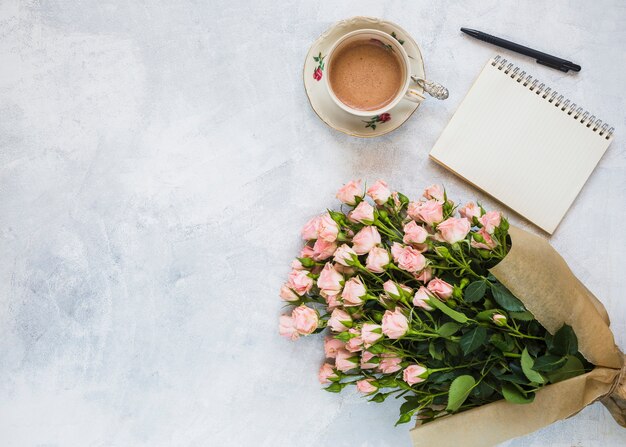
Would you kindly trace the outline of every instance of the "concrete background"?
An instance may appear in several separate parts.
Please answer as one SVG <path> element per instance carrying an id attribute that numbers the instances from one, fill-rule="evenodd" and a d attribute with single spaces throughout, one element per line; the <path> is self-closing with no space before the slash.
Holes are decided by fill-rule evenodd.
<path id="1" fill-rule="evenodd" d="M 500 52 L 615 126 L 618 135 L 551 241 L 582 280 L 607 306 L 620 347 L 626 348 L 625 262 L 626 180 L 624 73 L 626 66 L 626 9 L 622 1 L 591 2 L 313 1 L 33 1 L 0 0 L 0 434 L 2 446 L 409 446 L 408 425 L 394 428 L 399 403 L 371 404 L 351 393 L 336 395 L 321 391 L 315 374 L 322 359 L 320 336 L 292 343 L 277 337 L 278 291 L 300 246 L 299 229 L 312 214 L 335 204 L 334 191 L 345 181 L 358 177 L 372 181 L 380 177 L 414 198 L 433 182 L 443 182 L 455 201 L 478 198 L 493 208 L 494 202 L 427 160 L 427 154 L 481 67 L 498 50 L 460 35 L 460 25 L 515 38 L 583 65 L 581 74 L 563 74 L 506 52 Z M 393 19 L 412 34 L 424 53 L 427 75 L 451 89 L 448 102 L 427 101 L 404 127 L 380 139 L 360 140 L 329 130 L 310 109 L 302 87 L 301 69 L 309 44 L 333 22 L 357 14 Z M 625 446 L 626 430 L 619 428 L 601 405 L 595 404 L 574 417 L 504 446 Z M 538 232 L 511 212 L 510 221 Z"/>

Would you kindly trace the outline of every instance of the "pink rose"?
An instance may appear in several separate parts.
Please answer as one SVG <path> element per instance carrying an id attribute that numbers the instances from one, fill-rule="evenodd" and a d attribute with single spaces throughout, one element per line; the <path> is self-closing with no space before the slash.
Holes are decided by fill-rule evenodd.
<path id="1" fill-rule="evenodd" d="M 335 196 L 342 202 L 349 205 L 355 205 L 357 198 L 363 196 L 361 185 L 361 180 L 353 180 L 344 185 L 342 188 L 341 187 Z"/>
<path id="2" fill-rule="evenodd" d="M 414 221 L 410 221 L 409 223 L 405 225 L 403 230 L 405 234 L 403 240 L 407 244 L 423 244 L 426 240 L 429 234 L 428 231 Z"/>
<path id="3" fill-rule="evenodd" d="M 292 260 L 291 266 L 293 270 L 305 270 L 305 267 L 304 267 L 299 259 L 296 259 Z"/>
<path id="4" fill-rule="evenodd" d="M 485 229 L 486 228 L 481 228 L 476 234 L 480 235 L 484 240 L 484 242 L 479 242 L 472 239 L 471 246 L 475 248 L 491 250 L 497 246 L 497 243 L 492 237 Z"/>
<path id="5" fill-rule="evenodd" d="M 308 221 L 304 226 L 301 231 L 301 235 L 304 240 L 313 240 L 318 238 L 319 234 L 320 216 L 315 216 Z"/>
<path id="6" fill-rule="evenodd" d="M 435 310 L 429 304 L 429 300 L 431 296 L 427 288 L 422 285 L 415 294 L 413 298 L 413 302 L 414 306 L 419 307 L 425 310 L 430 311 Z"/>
<path id="7" fill-rule="evenodd" d="M 333 258 L 335 262 L 347 267 L 352 263 L 354 257 L 358 255 L 347 244 L 343 244 L 336 250 L 334 254 L 334 258 Z"/>
<path id="8" fill-rule="evenodd" d="M 281 287 L 280 292 L 280 297 L 285 301 L 291 302 L 292 301 L 297 301 L 299 298 L 297 294 L 290 288 L 288 284 L 285 284 Z"/>
<path id="9" fill-rule="evenodd" d="M 391 114 L 387 113 L 383 113 L 378 116 L 378 121 L 382 123 L 388 122 L 391 118 Z"/>
<path id="10" fill-rule="evenodd" d="M 417 250 L 409 246 L 403 246 L 394 241 L 391 250 L 394 260 L 399 268 L 411 273 L 417 272 L 423 269 L 426 265 L 426 258 Z"/>
<path id="11" fill-rule="evenodd" d="M 307 245 L 303 247 L 300 253 L 300 258 L 313 258 L 313 257 L 315 253 L 313 247 Z"/>
<path id="12" fill-rule="evenodd" d="M 360 352 L 363 348 L 363 341 L 361 337 L 361 334 L 358 329 L 354 328 L 349 329 L 349 333 L 353 335 L 353 337 L 349 339 L 346 345 L 345 349 L 351 352 Z"/>
<path id="13" fill-rule="evenodd" d="M 326 263 L 324 267 L 320 273 L 320 275 L 317 281 L 317 285 L 320 290 L 329 295 L 337 294 L 341 291 L 343 279 L 343 277 L 334 267 L 332 263 Z"/>
<path id="14" fill-rule="evenodd" d="M 495 228 L 500 226 L 501 220 L 501 212 L 491 211 L 483 215 L 479 220 L 486 232 L 490 234 L 494 232 Z"/>
<path id="15" fill-rule="evenodd" d="M 366 262 L 366 268 L 370 271 L 376 273 L 381 273 L 385 271 L 384 267 L 389 264 L 390 260 L 390 256 L 386 249 L 379 247 L 373 247 L 370 251 L 367 257 Z"/>
<path id="16" fill-rule="evenodd" d="M 355 368 L 359 362 L 358 356 L 344 349 L 339 349 L 335 361 L 336 368 L 340 371 L 344 373 L 351 370 Z"/>
<path id="17" fill-rule="evenodd" d="M 383 288 L 386 293 L 392 298 L 396 298 L 400 297 L 401 293 L 400 289 L 402 289 L 408 294 L 412 294 L 412 289 L 405 285 L 396 283 L 392 280 L 388 280 L 383 284 Z"/>
<path id="18" fill-rule="evenodd" d="M 353 277 L 345 283 L 342 294 L 342 296 L 345 306 L 357 306 L 363 304 L 362 298 L 366 295 L 367 291 L 364 285 L 359 277 Z"/>
<path id="19" fill-rule="evenodd" d="M 384 314 L 382 320 L 382 331 L 389 339 L 397 339 L 405 335 L 409 329 L 408 320 L 398 307 L 394 312 L 387 310 Z"/>
<path id="20" fill-rule="evenodd" d="M 361 337 L 363 341 L 365 346 L 368 347 L 372 345 L 382 338 L 382 328 L 380 325 L 371 323 L 364 323 L 361 330 Z"/>
<path id="21" fill-rule="evenodd" d="M 423 196 L 427 199 L 433 199 L 442 202 L 444 201 L 444 190 L 442 186 L 437 184 L 436 184 L 429 187 L 424 191 Z"/>
<path id="22" fill-rule="evenodd" d="M 480 208 L 476 203 L 472 202 L 468 202 L 465 206 L 459 209 L 460 215 L 465 218 L 472 222 L 474 217 L 479 218 L 481 217 L 482 212 Z"/>
<path id="23" fill-rule="evenodd" d="M 423 202 L 413 202 L 409 203 L 407 211 L 411 218 L 424 222 L 429 225 L 432 225 L 443 220 L 443 208 L 441 203 L 433 199 Z"/>
<path id="24" fill-rule="evenodd" d="M 361 201 L 354 210 L 349 213 L 348 218 L 353 222 L 358 222 L 366 224 L 371 224 L 374 220 L 374 209 L 367 201 Z"/>
<path id="25" fill-rule="evenodd" d="M 330 381 L 337 380 L 338 376 L 335 371 L 333 365 L 328 363 L 324 363 L 320 369 L 318 374 L 318 378 L 321 384 L 327 384 L 332 382 Z"/>
<path id="26" fill-rule="evenodd" d="M 374 379 L 364 379 L 356 381 L 356 385 L 358 391 L 364 394 L 371 394 L 377 391 L 378 389 L 379 388 L 372 384 L 373 380 Z"/>
<path id="27" fill-rule="evenodd" d="M 413 364 L 405 368 L 403 372 L 403 379 L 407 384 L 412 385 L 423 382 L 427 375 L 428 370 L 424 366 L 417 364 Z"/>
<path id="28" fill-rule="evenodd" d="M 415 278 L 419 281 L 426 283 L 431 280 L 433 276 L 432 273 L 432 269 L 430 268 L 425 268 L 425 269 L 421 271 L 418 275 L 415 275 Z"/>
<path id="29" fill-rule="evenodd" d="M 303 304 L 293 309 L 292 313 L 292 317 L 297 331 L 302 335 L 307 335 L 313 333 L 317 329 L 319 318 L 318 313 L 314 309 L 310 308 Z"/>
<path id="30" fill-rule="evenodd" d="M 453 244 L 462 240 L 466 237 L 470 230 L 471 226 L 470 222 L 464 218 L 455 218 L 451 217 L 442 222 L 437 225 L 437 229 L 440 233 L 443 239 L 448 243 Z"/>
<path id="31" fill-rule="evenodd" d="M 377 367 L 378 366 L 378 362 L 372 362 L 372 360 L 376 360 L 376 359 L 375 355 L 368 351 L 364 351 L 361 356 L 360 364 L 360 368 L 363 369 L 373 369 Z"/>
<path id="32" fill-rule="evenodd" d="M 354 236 L 352 241 L 353 245 L 353 249 L 358 255 L 362 255 L 367 253 L 373 248 L 377 245 L 381 244 L 381 239 L 380 235 L 378 231 L 375 227 L 371 226 L 365 226 Z"/>
<path id="33" fill-rule="evenodd" d="M 333 242 L 329 242 L 319 237 L 316 241 L 313 248 L 312 258 L 317 261 L 321 261 L 327 259 L 332 256 L 337 248 L 337 245 Z"/>
<path id="34" fill-rule="evenodd" d="M 294 319 L 290 316 L 286 315 L 282 315 L 279 319 L 279 334 L 284 337 L 294 340 L 298 339 L 300 335 L 296 329 Z"/>
<path id="35" fill-rule="evenodd" d="M 314 283 L 313 279 L 308 276 L 309 271 L 303 270 L 294 270 L 289 274 L 287 285 L 291 289 L 299 295 L 303 295 L 310 291 Z"/>
<path id="36" fill-rule="evenodd" d="M 448 299 L 452 295 L 453 287 L 448 283 L 438 278 L 433 278 L 427 285 L 428 290 L 444 301 Z"/>
<path id="37" fill-rule="evenodd" d="M 505 326 L 507 323 L 507 317 L 501 314 L 494 314 L 492 317 L 492 321 L 498 326 Z"/>
<path id="38" fill-rule="evenodd" d="M 343 332 L 348 330 L 352 325 L 352 319 L 350 315 L 345 311 L 339 308 L 332 310 L 331 316 L 328 322 L 328 326 L 335 332 Z"/>
<path id="39" fill-rule="evenodd" d="M 383 354 L 381 358 L 380 362 L 378 366 L 379 370 L 384 374 L 391 374 L 396 372 L 401 369 L 401 365 L 402 359 L 392 354 Z"/>
<path id="40" fill-rule="evenodd" d="M 345 343 L 340 340 L 330 337 L 326 337 L 324 341 L 324 346 L 325 356 L 328 358 L 335 358 L 338 350 L 340 349 L 344 349 Z"/>
<path id="41" fill-rule="evenodd" d="M 326 240 L 328 242 L 334 242 L 337 238 L 339 230 L 338 224 L 334 221 L 328 212 L 320 216 L 319 225 L 319 238 Z"/>
<path id="42" fill-rule="evenodd" d="M 337 307 L 341 305 L 341 304 L 337 299 L 338 294 L 332 294 L 330 295 L 320 291 L 320 294 L 325 300 L 330 311 Z"/>
<path id="43" fill-rule="evenodd" d="M 387 201 L 391 195 L 391 192 L 386 182 L 382 180 L 378 180 L 367 190 L 367 194 L 372 198 L 377 205 L 382 205 L 387 202 Z"/>

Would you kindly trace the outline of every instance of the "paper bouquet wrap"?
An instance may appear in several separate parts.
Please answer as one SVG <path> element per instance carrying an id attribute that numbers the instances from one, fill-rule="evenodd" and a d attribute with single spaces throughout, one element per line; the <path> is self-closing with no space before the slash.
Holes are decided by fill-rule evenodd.
<path id="1" fill-rule="evenodd" d="M 564 324 L 571 325 L 578 337 L 579 350 L 587 360 L 596 366 L 592 371 L 545 387 L 537 392 L 533 402 L 525 405 L 518 405 L 502 400 L 471 409 L 457 414 L 442 417 L 411 430 L 411 436 L 414 447 L 459 445 L 460 439 L 464 447 L 495 445 L 506 440 L 533 432 L 556 421 L 570 417 L 592 403 L 599 401 L 605 405 L 619 425 L 626 427 L 626 372 L 624 355 L 615 344 L 608 315 L 603 305 L 573 274 L 561 256 L 542 238 L 512 226 L 509 231 L 512 243 L 511 250 L 503 260 L 489 271 L 514 294 L 549 332 L 554 333 Z"/>

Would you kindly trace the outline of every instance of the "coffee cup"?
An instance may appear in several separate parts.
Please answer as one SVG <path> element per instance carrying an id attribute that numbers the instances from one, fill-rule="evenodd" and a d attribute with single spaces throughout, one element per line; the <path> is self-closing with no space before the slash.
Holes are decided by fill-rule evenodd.
<path id="1" fill-rule="evenodd" d="M 388 112 L 401 101 L 406 100 L 418 103 L 426 99 L 421 91 L 412 87 L 412 82 L 428 93 L 440 99 L 447 98 L 447 90 L 442 86 L 411 76 L 409 57 L 399 41 L 389 34 L 375 29 L 360 29 L 341 36 L 332 46 L 326 59 L 326 68 L 328 75 L 324 79 L 330 96 L 337 106 L 351 114 L 362 117 L 382 114 Z"/>

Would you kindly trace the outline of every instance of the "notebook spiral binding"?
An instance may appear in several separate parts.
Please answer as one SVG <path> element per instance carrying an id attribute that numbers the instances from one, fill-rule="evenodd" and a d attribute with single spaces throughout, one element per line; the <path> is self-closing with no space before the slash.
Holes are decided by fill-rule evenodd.
<path id="1" fill-rule="evenodd" d="M 516 81 L 542 97 L 574 118 L 591 130 L 606 138 L 607 140 L 611 138 L 615 129 L 607 123 L 603 124 L 602 120 L 598 119 L 587 111 L 573 103 L 569 99 L 565 99 L 563 95 L 559 95 L 557 91 L 552 91 L 552 89 L 526 73 L 512 63 L 508 63 L 507 59 L 502 59 L 499 55 L 491 60 L 491 65 L 502 71 Z"/>

